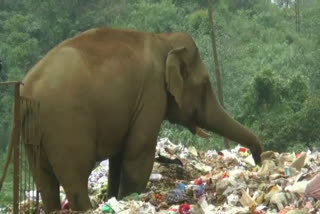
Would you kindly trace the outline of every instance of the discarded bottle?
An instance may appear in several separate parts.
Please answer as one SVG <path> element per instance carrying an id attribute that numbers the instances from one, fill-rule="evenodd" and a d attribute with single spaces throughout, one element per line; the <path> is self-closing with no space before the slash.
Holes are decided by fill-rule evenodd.
<path id="1" fill-rule="evenodd" d="M 286 177 L 290 176 L 290 174 L 289 167 L 285 167 L 284 169 L 285 171 L 285 175 Z"/>

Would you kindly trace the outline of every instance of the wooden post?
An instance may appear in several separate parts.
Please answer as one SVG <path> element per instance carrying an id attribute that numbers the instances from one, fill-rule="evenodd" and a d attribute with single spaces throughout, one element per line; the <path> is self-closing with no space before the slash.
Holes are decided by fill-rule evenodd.
<path id="1" fill-rule="evenodd" d="M 13 214 L 18 214 L 19 212 L 19 176 L 20 178 L 19 172 L 19 168 L 20 148 L 20 82 L 16 83 L 15 82 L 14 101 L 14 121 L 13 134 L 12 141 L 13 145 L 14 163 L 14 177 L 13 182 L 14 180 L 13 193 L 13 203 L 14 201 L 13 208 Z"/>
<path id="2" fill-rule="evenodd" d="M 221 106 L 225 109 L 223 97 L 223 88 L 222 84 L 220 71 L 219 67 L 219 63 L 217 54 L 216 45 L 216 41 L 214 27 L 212 13 L 212 4 L 211 0 L 208 0 L 208 15 L 210 28 L 211 38 L 213 53 L 215 68 L 215 72 L 218 90 L 218 96 Z M 229 141 L 227 138 L 224 138 L 224 142 L 226 149 L 228 149 L 230 148 Z"/>

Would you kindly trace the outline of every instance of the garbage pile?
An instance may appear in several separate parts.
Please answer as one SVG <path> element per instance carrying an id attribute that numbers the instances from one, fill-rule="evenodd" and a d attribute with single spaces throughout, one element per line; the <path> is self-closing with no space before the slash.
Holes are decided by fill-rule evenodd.
<path id="1" fill-rule="evenodd" d="M 288 214 L 320 213 L 320 151 L 307 151 L 299 153 L 280 153 L 269 151 L 262 153 L 262 166 L 255 165 L 249 150 L 239 145 L 230 150 L 217 151 L 213 150 L 205 151 L 198 151 L 193 147 L 187 148 L 181 144 L 177 145 L 172 143 L 167 138 L 159 139 L 156 149 L 156 161 L 145 192 L 141 194 L 134 193 L 120 200 L 113 198 L 107 200 L 107 191 L 108 160 L 102 162 L 94 169 L 89 178 L 89 192 L 91 201 L 95 209 L 86 213 L 149 214 L 246 214 L 271 214 L 275 213 Z M 62 208 L 69 209 L 67 200 L 62 190 L 61 196 Z"/>
<path id="2" fill-rule="evenodd" d="M 170 142 L 166 137 L 158 142 L 156 150 L 156 160 L 145 193 L 139 194 L 133 194 L 119 201 L 114 198 L 106 200 L 108 164 L 105 160 L 93 171 L 89 179 L 90 193 L 92 202 L 98 207 L 92 212 L 99 213 L 113 213 L 124 214 L 139 213 L 202 214 L 239 214 L 251 213 L 255 214 L 274 213 L 288 214 L 309 213 L 320 213 L 320 151 L 308 152 L 294 153 L 280 153 L 269 151 L 262 153 L 262 166 L 256 166 L 248 149 L 238 146 L 230 150 L 225 150 L 218 152 L 214 150 L 206 151 L 198 151 L 193 147 L 186 148 L 181 144 L 177 145 Z"/>

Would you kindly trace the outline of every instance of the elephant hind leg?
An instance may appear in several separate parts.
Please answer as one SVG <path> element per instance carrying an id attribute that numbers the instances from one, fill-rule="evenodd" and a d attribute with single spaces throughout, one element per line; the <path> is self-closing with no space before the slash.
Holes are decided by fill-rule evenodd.
<path id="1" fill-rule="evenodd" d="M 92 208 L 88 193 L 88 178 L 92 169 L 93 169 L 95 162 L 95 148 L 93 142 L 94 137 L 88 134 L 85 128 L 81 128 L 74 122 L 73 126 L 78 131 L 76 132 L 69 129 L 68 132 L 64 132 L 57 129 L 62 134 L 53 136 L 54 142 L 59 142 L 59 146 L 55 146 L 55 153 L 51 157 L 52 166 L 57 177 L 64 189 L 67 197 L 70 203 L 70 208 L 75 211 L 84 211 Z"/>
<path id="2" fill-rule="evenodd" d="M 66 187 L 65 190 L 67 198 L 70 200 L 70 208 L 74 211 L 85 211 L 92 208 L 90 200 L 88 196 L 88 190 L 87 183 L 83 182 L 79 183 L 78 183 L 75 185 Z"/>
<path id="3" fill-rule="evenodd" d="M 74 211 L 85 211 L 92 208 L 88 193 L 88 179 L 90 171 L 84 174 L 84 171 L 78 169 L 82 167 L 86 169 L 88 164 L 86 158 L 82 155 L 78 155 L 84 160 L 77 162 L 72 159 L 65 158 L 68 156 L 62 155 L 66 161 L 64 165 L 57 168 L 55 168 L 56 173 L 65 191 L 67 197 L 70 203 L 70 208 Z"/>
<path id="4" fill-rule="evenodd" d="M 59 210 L 61 209 L 59 183 L 53 172 L 45 170 L 40 170 L 41 181 L 40 183 L 41 187 L 40 189 L 41 197 L 43 201 L 44 205 L 44 209 L 46 213 L 49 213 L 53 211 Z"/>
<path id="5" fill-rule="evenodd" d="M 33 155 L 35 152 L 34 147 L 26 144 L 25 148 L 29 163 L 32 175 L 40 192 L 41 197 L 43 202 L 45 212 L 48 213 L 61 209 L 60 199 L 59 182 L 55 175 L 43 149 L 40 153 L 40 159 L 38 167 L 36 167 L 36 160 Z"/>

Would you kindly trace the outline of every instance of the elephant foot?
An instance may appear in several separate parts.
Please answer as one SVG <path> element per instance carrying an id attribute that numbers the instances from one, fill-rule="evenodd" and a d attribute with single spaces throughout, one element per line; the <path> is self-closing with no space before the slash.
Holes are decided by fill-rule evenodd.
<path id="1" fill-rule="evenodd" d="M 71 210 L 76 211 L 86 211 L 93 208 L 92 207 L 89 197 L 87 196 L 89 195 L 82 194 L 78 192 L 73 192 L 75 193 L 67 193 L 67 198 L 68 198 L 70 202 L 70 206 Z"/>
<path id="2" fill-rule="evenodd" d="M 40 173 L 41 181 L 39 181 L 40 185 L 39 189 L 41 197 L 43 201 L 43 204 L 45 213 L 50 213 L 54 211 L 58 211 L 62 209 L 61 208 L 59 193 L 60 195 L 59 187 L 59 183 L 55 176 L 49 172 L 41 169 Z"/>

